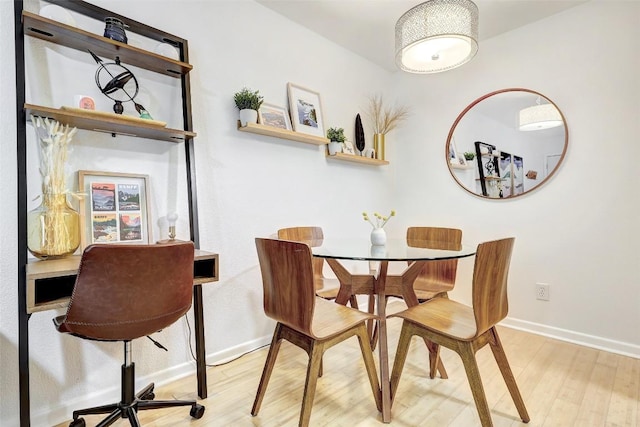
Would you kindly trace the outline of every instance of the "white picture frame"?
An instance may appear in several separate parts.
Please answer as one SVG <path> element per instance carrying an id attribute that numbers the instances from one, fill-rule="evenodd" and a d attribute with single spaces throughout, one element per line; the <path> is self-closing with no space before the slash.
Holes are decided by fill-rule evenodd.
<path id="1" fill-rule="evenodd" d="M 353 144 L 351 141 L 345 140 L 343 143 L 343 153 L 353 155 L 355 155 L 355 149 Z"/>
<path id="2" fill-rule="evenodd" d="M 289 82 L 287 86 L 292 125 L 294 131 L 325 138 L 325 134 L 320 94 L 317 92 Z"/>

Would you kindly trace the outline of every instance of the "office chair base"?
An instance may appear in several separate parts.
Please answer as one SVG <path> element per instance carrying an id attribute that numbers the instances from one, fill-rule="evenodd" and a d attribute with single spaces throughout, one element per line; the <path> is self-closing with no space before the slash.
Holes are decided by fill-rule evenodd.
<path id="1" fill-rule="evenodd" d="M 190 416 L 195 419 L 200 419 L 204 415 L 205 407 L 193 401 L 175 400 L 152 400 L 155 398 L 153 382 L 139 392 L 132 398 L 128 398 L 126 387 L 123 393 L 123 399 L 121 402 L 73 411 L 73 419 L 68 427 L 85 427 L 86 425 L 83 415 L 89 415 L 110 414 L 95 426 L 98 427 L 106 427 L 112 424 L 120 418 L 127 418 L 132 427 L 139 427 L 140 423 L 137 416 L 138 410 L 144 410 L 165 408 L 179 406 L 191 406 L 190 412 Z M 131 384 L 130 377 L 133 373 L 133 364 L 126 366 L 123 365 L 123 373 L 127 372 L 123 377 L 123 384 Z"/>

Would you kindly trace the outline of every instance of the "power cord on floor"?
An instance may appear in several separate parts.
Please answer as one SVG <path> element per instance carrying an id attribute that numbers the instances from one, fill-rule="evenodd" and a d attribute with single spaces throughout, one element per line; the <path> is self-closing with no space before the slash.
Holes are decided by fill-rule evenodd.
<path id="1" fill-rule="evenodd" d="M 215 364 L 205 364 L 206 367 L 214 367 L 223 366 L 230 363 L 235 361 L 246 355 L 254 352 L 270 345 L 271 344 L 266 344 L 252 350 L 246 351 L 248 352 L 243 353 L 232 359 L 221 363 Z M 191 328 L 189 320 L 186 314 L 184 316 L 188 331 L 188 339 L 190 354 L 194 361 L 197 361 L 192 345 L 191 340 Z"/>

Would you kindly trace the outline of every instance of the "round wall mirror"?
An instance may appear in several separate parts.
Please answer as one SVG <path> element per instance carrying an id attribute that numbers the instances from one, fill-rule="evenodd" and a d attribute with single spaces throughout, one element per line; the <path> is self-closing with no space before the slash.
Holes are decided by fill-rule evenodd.
<path id="1" fill-rule="evenodd" d="M 561 111 L 550 99 L 535 91 L 521 88 L 512 88 L 493 92 L 476 99 L 457 117 L 449 133 L 446 145 L 446 155 L 451 175 L 464 189 L 477 196 L 494 199 L 505 199 L 520 196 L 539 187 L 547 181 L 560 166 L 568 147 L 568 131 L 565 119 Z"/>

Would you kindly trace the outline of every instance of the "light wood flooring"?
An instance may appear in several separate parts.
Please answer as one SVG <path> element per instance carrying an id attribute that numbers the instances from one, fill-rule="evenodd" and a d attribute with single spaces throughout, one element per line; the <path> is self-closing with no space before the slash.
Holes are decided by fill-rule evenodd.
<path id="1" fill-rule="evenodd" d="M 640 360 L 622 356 L 499 326 L 499 332 L 508 358 L 531 418 L 529 426 L 587 427 L 596 426 L 640 426 Z M 208 368 L 208 398 L 200 401 L 207 408 L 202 420 L 191 420 L 188 407 L 139 412 L 142 425 L 150 427 L 187 426 L 241 426 L 280 427 L 297 425 L 306 371 L 306 353 L 284 341 L 258 417 L 251 417 L 250 412 L 267 352 L 265 347 L 224 365 Z M 428 356 L 424 343 L 414 338 L 393 407 L 391 426 L 458 426 L 462 427 L 479 426 L 479 420 L 461 361 L 455 353 L 443 348 L 442 357 L 449 374 L 448 380 L 427 378 Z M 357 341 L 353 338 L 329 350 L 324 357 L 324 376 L 319 379 L 311 419 L 311 426 L 361 427 L 383 425 L 369 388 Z M 523 426 L 488 346 L 477 352 L 478 363 L 495 426 Z M 195 377 L 188 377 L 155 390 L 157 398 L 196 398 Z M 399 319 L 390 319 L 388 323 L 390 356 L 393 361 L 401 323 Z M 100 417 L 86 417 L 87 425 L 96 425 Z M 113 426 L 129 426 L 127 420 L 119 420 Z"/>

